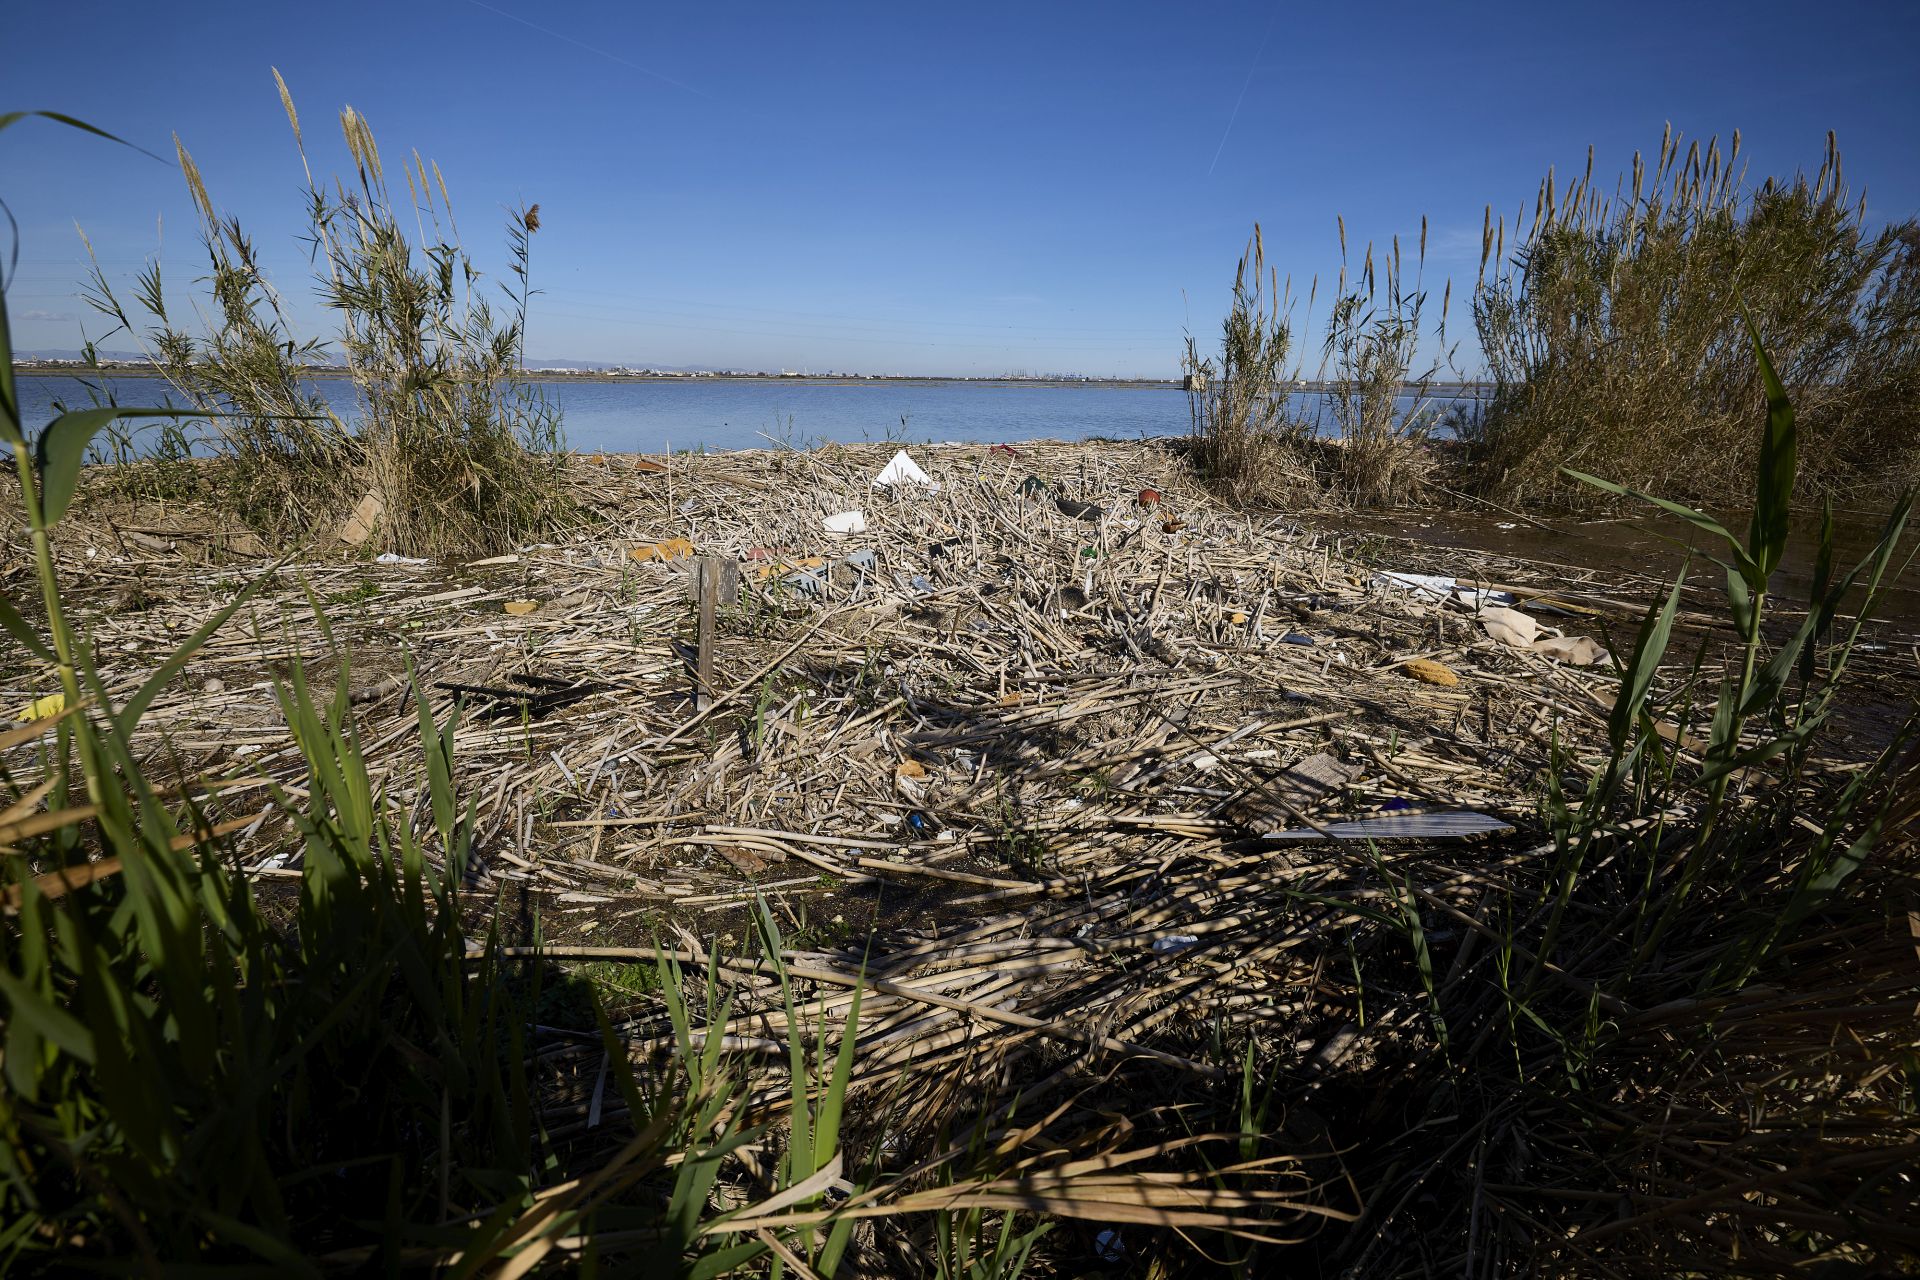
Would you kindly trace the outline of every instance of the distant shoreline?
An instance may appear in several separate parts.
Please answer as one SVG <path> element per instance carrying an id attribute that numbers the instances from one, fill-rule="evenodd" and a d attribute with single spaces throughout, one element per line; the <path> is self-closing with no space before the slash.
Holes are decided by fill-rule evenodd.
<path id="1" fill-rule="evenodd" d="M 724 382 L 858 386 L 883 385 L 964 385 L 1059 388 L 1090 387 L 1179 390 L 1180 379 L 1056 378 L 987 378 L 879 375 L 823 375 L 730 373 L 698 374 L 649 373 L 620 373 L 601 371 L 528 370 L 524 377 L 532 382 L 636 382 L 682 384 L 700 384 Z M 94 376 L 137 378 L 162 378 L 166 376 L 145 364 L 102 364 L 96 368 L 77 364 L 42 362 L 17 363 L 14 370 L 18 376 L 77 379 Z M 344 379 L 350 376 L 345 369 L 317 367 L 305 372 L 312 379 Z"/>
<path id="2" fill-rule="evenodd" d="M 748 373 L 742 372 L 685 374 L 588 371 L 527 370 L 528 382 L 577 382 L 690 384 L 733 383 L 800 384 L 855 387 L 876 386 L 930 386 L 939 385 L 1036 388 L 1102 388 L 1182 391 L 1182 379 L 963 377 L 887 375 L 824 375 Z M 109 377 L 164 378 L 163 374 L 144 364 L 102 364 L 96 369 L 69 363 L 41 362 L 21 362 L 14 367 L 18 376 L 79 379 L 97 374 Z M 1491 385 L 1484 382 L 1435 381 L 1425 388 L 1427 395 L 1440 396 L 1485 392 Z M 306 371 L 309 378 L 339 380 L 351 376 L 344 368 L 318 367 Z M 1317 380 L 1300 380 L 1287 389 L 1299 394 L 1321 394 L 1330 384 Z M 1415 389 L 1403 383 L 1401 394 L 1408 394 Z"/>

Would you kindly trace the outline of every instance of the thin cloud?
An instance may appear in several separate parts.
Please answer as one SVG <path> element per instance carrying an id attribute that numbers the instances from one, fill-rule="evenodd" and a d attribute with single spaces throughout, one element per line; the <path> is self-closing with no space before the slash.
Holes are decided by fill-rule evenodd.
<path id="1" fill-rule="evenodd" d="M 583 41 L 561 31 L 546 27 L 481 0 L 467 0 L 470 4 L 535 31 L 587 51 L 656 80 L 714 103 L 736 108 L 737 104 L 653 69 L 620 56 L 600 46 Z M 746 115 L 772 124 L 785 123 L 761 113 L 748 111 Z"/>
<path id="2" fill-rule="evenodd" d="M 1236 121 L 1250 83 L 1266 47 L 1278 16 L 1279 8 L 1277 3 L 1272 12 L 1263 38 L 1250 65 L 1241 90 L 1207 173 L 1208 179 L 1212 175 Z"/>

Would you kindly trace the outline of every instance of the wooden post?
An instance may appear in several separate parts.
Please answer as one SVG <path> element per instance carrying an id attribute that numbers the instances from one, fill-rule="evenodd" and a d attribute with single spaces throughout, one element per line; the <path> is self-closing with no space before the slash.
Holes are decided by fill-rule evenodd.
<path id="1" fill-rule="evenodd" d="M 702 556 L 697 561 L 695 587 L 698 613 L 695 703 L 697 711 L 705 710 L 713 699 L 713 643 L 717 601 L 720 591 L 720 573 L 713 557 Z"/>

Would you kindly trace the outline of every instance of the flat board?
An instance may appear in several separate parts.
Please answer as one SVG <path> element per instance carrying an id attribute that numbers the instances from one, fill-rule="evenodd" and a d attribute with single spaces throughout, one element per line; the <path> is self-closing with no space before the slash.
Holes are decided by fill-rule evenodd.
<path id="1" fill-rule="evenodd" d="M 1359 820 L 1327 823 L 1322 830 L 1308 829 L 1275 830 L 1265 833 L 1259 838 L 1270 841 L 1308 842 L 1327 839 L 1346 840 L 1393 840 L 1412 839 L 1465 842 L 1512 834 L 1515 830 L 1510 824 L 1488 815 L 1469 811 L 1443 811 L 1427 813 L 1397 813 Z"/>

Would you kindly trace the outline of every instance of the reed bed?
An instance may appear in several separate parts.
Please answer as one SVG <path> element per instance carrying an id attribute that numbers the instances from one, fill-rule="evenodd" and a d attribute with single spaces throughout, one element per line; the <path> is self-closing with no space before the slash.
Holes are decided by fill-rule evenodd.
<path id="1" fill-rule="evenodd" d="M 1344 218 L 1337 220 L 1341 267 L 1333 288 L 1315 380 L 1324 398 L 1318 414 L 1298 415 L 1288 402 L 1305 368 L 1294 356 L 1293 283 L 1268 266 L 1258 223 L 1238 264 L 1217 358 L 1189 336 L 1182 359 L 1191 412 L 1191 449 L 1195 464 L 1216 493 L 1239 505 L 1264 509 L 1295 509 L 1336 503 L 1366 507 L 1408 505 L 1425 495 L 1435 463 L 1429 447 L 1442 410 L 1430 392 L 1444 369 L 1460 374 L 1446 332 L 1452 284 L 1445 285 L 1433 325 L 1425 277 L 1428 226 L 1423 218 L 1409 272 L 1397 235 L 1380 252 L 1369 242 L 1358 264 L 1350 262 Z M 1307 323 L 1320 289 L 1317 276 L 1307 287 Z"/>
<path id="2" fill-rule="evenodd" d="M 1483 413 L 1461 421 L 1473 487 L 1502 501 L 1589 506 L 1606 501 L 1600 493 L 1565 481 L 1559 468 L 1570 466 L 1697 503 L 1726 503 L 1741 498 L 1757 459 L 1750 425 L 1764 401 L 1761 375 L 1739 323 L 1740 306 L 1749 308 L 1801 416 L 1802 497 L 1881 502 L 1912 484 L 1920 461 L 1920 228 L 1911 219 L 1875 228 L 1845 178 L 1840 151 L 1832 135 L 1816 172 L 1750 182 L 1740 155 L 1741 138 L 1686 140 L 1669 129 L 1651 158 L 1638 154 L 1609 191 L 1591 155 L 1578 176 L 1549 174 L 1510 221 L 1488 206 L 1474 316 L 1493 394 Z"/>
<path id="3" fill-rule="evenodd" d="M 1842 1256 L 1892 1258 L 1905 1238 L 1886 1178 L 1907 1152 L 1905 1126 L 1860 1120 L 1898 1084 L 1899 999 L 1913 987 L 1878 897 L 1854 898 L 1829 950 L 1807 951 L 1788 994 L 1716 993 L 1712 1068 L 1687 1039 L 1702 1007 L 1683 980 L 1699 963 L 1672 957 L 1615 993 L 1604 947 L 1555 965 L 1528 1004 L 1559 1030 L 1543 1043 L 1514 1031 L 1511 967 L 1530 959 L 1524 921 L 1557 882 L 1553 781 L 1605 770 L 1618 669 L 1568 666 L 1493 640 L 1468 606 L 1382 585 L 1334 535 L 1225 508 L 1162 445 L 1035 445 L 918 449 L 939 490 L 874 488 L 891 446 L 717 455 L 575 457 L 565 473 L 583 517 L 561 542 L 463 562 L 381 564 L 323 549 L 272 562 L 191 503 L 132 511 L 105 475 L 64 528 L 58 554 L 109 701 L 122 700 L 220 601 L 251 585 L 247 610 L 207 639 L 130 733 L 146 773 L 197 787 L 221 851 L 268 905 L 307 881 L 297 800 L 316 787 L 311 742 L 291 732 L 279 688 L 336 675 L 371 788 L 403 815 L 441 811 L 417 764 L 423 690 L 471 807 L 457 865 L 426 841 L 489 965 L 548 977 L 525 1051 L 532 1118 L 560 1164 L 646 1199 L 606 1164 L 680 1072 L 710 1054 L 742 1142 L 716 1157 L 687 1257 L 738 1245 L 817 1269 L 830 1231 L 841 1274 L 962 1273 L 970 1262 L 1085 1267 L 1300 1264 L 1385 1276 L 1429 1267 L 1492 1274 L 1618 1264 L 1651 1248 L 1701 1269 L 1733 1232 L 1752 1258 L 1786 1257 L 1796 1230 L 1839 1241 Z M 1457 578 L 1508 594 L 1571 631 L 1628 638 L 1657 584 L 1485 557 Z M 566 1183 L 495 1244 L 548 1259 L 617 1258 L 660 1237 L 596 1225 L 582 1187 Z M 694 608 L 675 538 L 738 567 L 739 602 L 721 612 L 710 702 L 693 701 Z M 1333 822 L 1468 811 L 1506 823 L 1479 838 L 1320 839 Z M 1783 863 L 1760 860 L 1678 934 L 1706 955 L 1715 921 L 1764 917 Z M 1850 698 L 1904 697 L 1905 659 L 1888 650 L 1856 655 Z M 829 1097 L 843 1097 L 836 1162 L 795 1168 L 794 1145 Z M 1709 593 L 1678 591 L 1675 632 L 1738 653 Z M 1789 784 L 1811 798 L 1855 778 L 1876 744 L 1857 744 Z M 1674 769 L 1713 753 L 1678 708 L 1665 726 Z M 1791 1093 L 1792 1124 L 1754 1123 L 1735 1103 Z M 1912 881 L 1904 835 L 1874 872 L 1893 893 Z M 1701 811 L 1675 803 L 1655 843 L 1670 849 Z M 0 670 L 9 697 L 41 693 L 31 664 Z M 865 533 L 828 535 L 823 517 L 857 507 Z M 1458 683 L 1430 685 L 1407 674 L 1416 661 L 1440 662 Z M 1807 1107 L 1844 1114 L 1808 1142 Z M 1683 699 L 1686 673 L 1667 670 L 1662 696 Z M 1579 1029 L 1596 1016 L 1618 1031 L 1591 1043 Z M 422 1266 L 450 1256 L 421 1243 L 404 1256 Z M 372 1256 L 335 1239 L 334 1266 Z M 1792 1185 L 1794 1199 L 1753 1199 L 1753 1188 Z M 1845 974 L 1849 946 L 1878 958 Z"/>
<path id="4" fill-rule="evenodd" d="M 277 70 L 273 75 L 305 178 L 303 242 L 312 250 L 315 298 L 338 325 L 330 336 L 302 335 L 289 312 L 284 290 L 263 269 L 252 235 L 220 206 L 184 142 L 174 139 L 207 258 L 204 296 L 185 308 L 155 259 L 140 273 L 128 298 L 95 263 L 84 296 L 118 333 L 133 341 L 181 399 L 181 421 L 135 438 L 116 427 L 108 436 L 107 456 L 156 456 L 176 465 L 149 471 L 150 479 L 173 475 L 195 450 L 219 460 L 200 474 L 255 531 L 276 542 L 360 521 L 358 537 L 376 548 L 412 555 L 499 552 L 544 533 L 565 517 L 556 466 L 562 442 L 559 411 L 522 374 L 533 239 L 541 227 L 538 205 L 516 207 L 507 218 L 508 275 L 500 308 L 488 300 L 494 289 L 461 239 L 445 176 L 416 152 L 393 161 L 383 156 L 369 121 L 349 106 L 338 117 L 349 174 L 329 180 L 315 165 L 292 94 Z M 344 366 L 358 395 L 353 421 L 338 418 L 313 388 L 309 367 L 319 362 Z"/>

